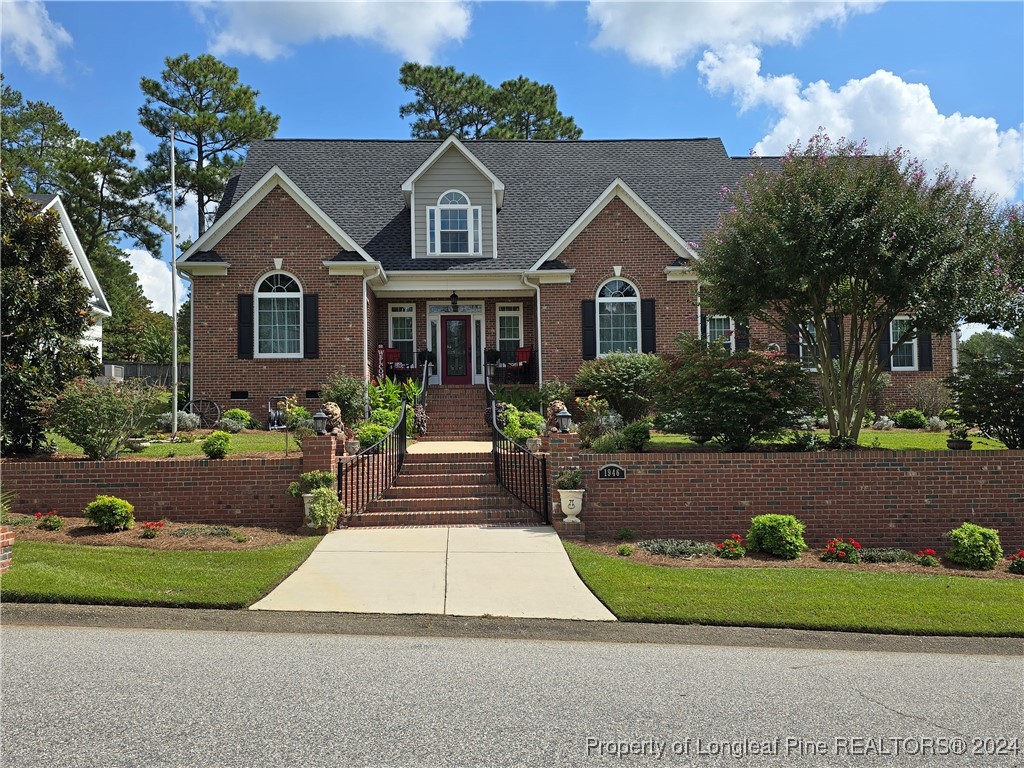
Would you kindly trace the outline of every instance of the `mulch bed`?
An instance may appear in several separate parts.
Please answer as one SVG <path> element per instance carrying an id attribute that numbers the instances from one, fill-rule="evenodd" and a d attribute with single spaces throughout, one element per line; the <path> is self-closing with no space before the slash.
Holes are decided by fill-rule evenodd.
<path id="1" fill-rule="evenodd" d="M 801 568 L 838 569 L 847 571 L 883 573 L 906 573 L 922 575 L 957 576 L 979 578 L 1014 578 L 1024 580 L 1024 576 L 1013 574 L 1008 571 L 1009 562 L 1004 558 L 997 565 L 995 570 L 987 571 L 974 570 L 940 558 L 940 565 L 933 567 L 920 566 L 914 563 L 860 563 L 855 565 L 821 561 L 819 552 L 815 550 L 805 551 L 798 559 L 784 560 L 762 553 L 753 553 L 737 560 L 730 560 L 712 555 L 687 558 L 651 554 L 637 546 L 638 542 L 590 541 L 579 545 L 594 552 L 647 565 L 676 568 Z M 635 546 L 635 552 L 628 559 L 617 554 L 617 548 L 622 542 Z M 1004 550 L 1004 555 L 1012 554 Z"/>
<path id="2" fill-rule="evenodd" d="M 272 546 L 303 538 L 302 534 L 292 531 L 284 531 L 246 526 L 213 526 L 204 524 L 165 522 L 155 539 L 142 538 L 141 522 L 137 521 L 135 527 L 124 531 L 109 533 L 102 532 L 84 517 L 64 517 L 64 528 L 60 532 L 35 528 L 34 519 L 19 515 L 11 515 L 11 523 L 28 518 L 31 522 L 12 526 L 16 541 L 37 541 L 50 543 L 101 546 L 126 546 L 160 550 L 229 551 L 255 549 Z M 232 533 L 245 537 L 245 541 L 238 541 L 231 535 L 210 535 L 209 531 L 226 528 Z M 175 532 L 185 529 L 195 529 L 185 536 L 174 536 Z"/>

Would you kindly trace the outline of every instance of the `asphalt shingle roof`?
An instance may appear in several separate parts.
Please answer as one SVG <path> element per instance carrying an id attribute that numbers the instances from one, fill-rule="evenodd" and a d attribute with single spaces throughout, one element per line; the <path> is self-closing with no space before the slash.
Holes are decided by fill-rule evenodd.
<path id="1" fill-rule="evenodd" d="M 436 141 L 321 140 L 272 139 L 253 143 L 241 172 L 228 182 L 217 218 L 276 164 L 337 224 L 388 271 L 417 270 L 518 270 L 530 268 L 618 176 L 685 240 L 699 241 L 725 207 L 720 188 L 733 185 L 753 167 L 751 158 L 730 158 L 719 138 L 702 139 L 589 141 L 568 142 L 480 141 L 463 145 L 505 185 L 504 205 L 498 214 L 498 259 L 410 259 L 410 214 L 400 187 L 441 143 Z"/>

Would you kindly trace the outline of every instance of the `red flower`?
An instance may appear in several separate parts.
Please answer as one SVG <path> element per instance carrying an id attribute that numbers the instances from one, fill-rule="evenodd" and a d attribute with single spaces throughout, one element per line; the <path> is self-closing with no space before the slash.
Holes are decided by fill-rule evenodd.
<path id="1" fill-rule="evenodd" d="M 837 554 L 837 556 L 841 558 L 845 558 L 846 556 L 846 552 L 844 551 L 839 551 Z"/>
<path id="2" fill-rule="evenodd" d="M 43 513 L 41 511 L 35 513 L 35 517 L 38 519 L 43 517 Z"/>

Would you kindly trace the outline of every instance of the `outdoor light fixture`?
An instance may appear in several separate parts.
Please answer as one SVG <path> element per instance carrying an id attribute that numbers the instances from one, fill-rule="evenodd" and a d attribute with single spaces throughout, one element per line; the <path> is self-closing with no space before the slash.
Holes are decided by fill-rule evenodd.
<path id="1" fill-rule="evenodd" d="M 312 418 L 315 433 L 318 435 L 324 435 L 326 432 L 326 425 L 328 420 L 328 416 L 320 410 Z"/>
<path id="2" fill-rule="evenodd" d="M 571 415 L 564 406 L 561 411 L 556 414 L 559 430 L 562 433 L 569 433 L 569 426 L 571 419 Z"/>
<path id="3" fill-rule="evenodd" d="M 454 290 L 450 296 L 450 300 L 451 306 L 453 311 L 456 311 L 458 307 L 458 302 L 459 298 L 456 292 Z"/>
<path id="4" fill-rule="evenodd" d="M 496 363 L 492 362 L 487 362 L 485 368 L 486 366 L 486 373 L 488 380 L 493 381 L 496 373 Z"/>

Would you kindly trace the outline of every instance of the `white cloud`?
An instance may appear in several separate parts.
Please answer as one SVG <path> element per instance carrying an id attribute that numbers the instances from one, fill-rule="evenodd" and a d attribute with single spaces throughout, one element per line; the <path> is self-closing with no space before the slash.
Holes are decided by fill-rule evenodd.
<path id="1" fill-rule="evenodd" d="M 805 141 L 822 125 L 834 138 L 841 135 L 858 141 L 864 138 L 874 151 L 902 145 L 933 169 L 947 165 L 965 179 L 976 175 L 978 189 L 1009 200 L 1018 193 L 1024 174 L 1024 125 L 1001 130 L 993 118 L 941 114 L 933 101 L 927 84 L 909 83 L 890 72 L 879 70 L 863 78 L 853 79 L 836 89 L 823 80 L 804 85 L 792 75 L 777 76 L 760 74 L 760 50 L 750 45 L 705 52 L 698 67 L 710 92 L 733 94 L 742 110 L 765 105 L 779 114 L 771 129 L 754 147 L 754 153 L 769 155 L 784 153 L 788 146 L 801 139 Z"/>
<path id="2" fill-rule="evenodd" d="M 43 3 L 39 0 L 17 1 L 4 0 L 0 8 L 2 19 L 0 26 L 0 40 L 6 50 L 11 52 L 24 67 L 46 74 L 54 74 L 60 72 L 59 48 L 72 45 L 73 38 L 61 25 L 51 20 Z"/>
<path id="3" fill-rule="evenodd" d="M 153 257 L 148 251 L 139 249 L 127 249 L 125 254 L 138 278 L 144 294 L 152 303 L 154 310 L 170 314 L 172 302 L 170 276 L 170 267 L 168 263 Z M 181 278 L 177 276 L 177 297 L 179 306 L 188 298 L 186 285 Z"/>
<path id="4" fill-rule="evenodd" d="M 426 63 L 432 60 L 437 49 L 449 40 L 461 41 L 469 30 L 470 12 L 468 3 L 451 0 L 440 2 L 373 2 L 364 0 L 357 2 L 265 2 L 204 4 L 192 10 L 202 16 L 211 31 L 210 51 L 219 57 L 232 52 L 251 54 L 269 60 L 285 55 L 292 46 L 336 38 L 361 38 L 375 42 L 409 59 Z"/>
<path id="5" fill-rule="evenodd" d="M 872 11 L 881 3 L 871 2 L 631 2 L 591 0 L 587 17 L 601 28 L 594 42 L 597 47 L 621 50 L 634 62 L 672 70 L 706 49 L 748 44 L 765 45 L 799 42 L 810 32 L 824 22 L 843 23 L 851 14 Z"/>

